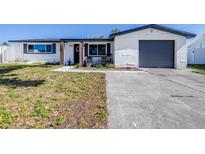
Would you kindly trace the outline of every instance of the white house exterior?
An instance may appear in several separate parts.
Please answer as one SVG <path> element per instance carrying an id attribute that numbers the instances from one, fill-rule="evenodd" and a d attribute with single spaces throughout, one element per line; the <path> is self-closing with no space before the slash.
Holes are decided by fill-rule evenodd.
<path id="1" fill-rule="evenodd" d="M 205 34 L 202 34 L 201 36 L 188 46 L 188 64 L 205 64 Z"/>
<path id="2" fill-rule="evenodd" d="M 13 43 L 13 45 L 12 49 L 9 54 L 11 56 L 11 60 L 8 57 L 7 61 L 16 61 L 16 62 L 20 61 L 31 62 L 59 62 L 60 56 L 60 43 L 56 42 L 16 42 L 17 43 Z M 53 44 L 54 43 L 56 44 L 56 52 L 51 54 L 49 53 L 42 54 L 40 53 L 31 53 L 25 54 L 23 48 L 25 47 L 22 45 L 26 44 L 30 45 L 35 44 L 45 44 L 45 45 L 49 44 Z"/>
<path id="3" fill-rule="evenodd" d="M 115 65 L 119 67 L 128 66 L 132 66 L 139 67 L 139 40 L 174 40 L 175 42 L 174 54 L 175 56 L 174 60 L 175 68 L 185 68 L 187 64 L 187 52 L 186 41 L 186 37 L 166 32 L 150 28 L 143 30 L 115 37 L 114 46 L 115 44 Z"/>
<path id="4" fill-rule="evenodd" d="M 108 62 L 114 63 L 116 67 L 166 67 L 182 69 L 187 67 L 187 54 L 186 39 L 189 38 L 195 37 L 195 34 L 175 30 L 157 25 L 148 25 L 131 30 L 120 32 L 115 34 L 111 34 L 109 38 L 103 39 L 55 39 L 21 40 L 14 40 L 10 41 L 11 45 L 11 48 L 6 59 L 7 62 L 16 61 L 46 62 L 59 62 L 62 64 L 74 64 L 79 63 L 82 65 L 86 62 L 90 60 L 94 63 L 100 61 L 112 59 Z"/>

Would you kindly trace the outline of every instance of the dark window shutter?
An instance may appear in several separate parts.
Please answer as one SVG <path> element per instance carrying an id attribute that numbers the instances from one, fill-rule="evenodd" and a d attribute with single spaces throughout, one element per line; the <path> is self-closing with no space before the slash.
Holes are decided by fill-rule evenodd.
<path id="1" fill-rule="evenodd" d="M 84 46 L 85 53 L 84 53 L 87 58 L 88 54 L 88 45 L 87 42 Z"/>
<path id="2" fill-rule="evenodd" d="M 110 56 L 111 54 L 111 47 L 110 43 L 107 43 L 107 56 Z"/>
<path id="3" fill-rule="evenodd" d="M 27 44 L 23 44 L 23 51 L 25 55 L 27 52 Z"/>
<path id="4" fill-rule="evenodd" d="M 56 53 L 56 44 L 53 44 L 53 53 Z"/>

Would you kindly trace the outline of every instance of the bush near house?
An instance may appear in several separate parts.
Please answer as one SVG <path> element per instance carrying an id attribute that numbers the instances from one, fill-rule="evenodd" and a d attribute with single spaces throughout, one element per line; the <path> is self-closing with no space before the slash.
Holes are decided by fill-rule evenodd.
<path id="1" fill-rule="evenodd" d="M 80 67 L 80 64 L 76 64 L 75 67 L 78 68 Z"/>
<path id="2" fill-rule="evenodd" d="M 106 66 L 104 67 L 109 68 L 115 68 L 115 65 L 113 64 L 106 64 Z"/>
<path id="3" fill-rule="evenodd" d="M 105 81 L 105 75 L 101 73 L 85 73 L 55 72 L 50 70 L 60 67 L 57 65 L 45 65 L 41 64 L 25 65 L 14 65 L 0 65 L 0 128 L 107 128 L 107 113 L 106 104 Z"/>

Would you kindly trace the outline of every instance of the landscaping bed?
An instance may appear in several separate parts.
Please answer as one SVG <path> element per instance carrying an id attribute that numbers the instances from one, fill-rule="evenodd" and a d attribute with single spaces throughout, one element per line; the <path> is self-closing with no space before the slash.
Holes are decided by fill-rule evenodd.
<path id="1" fill-rule="evenodd" d="M 83 70 L 94 70 L 99 71 L 97 70 L 102 71 L 143 71 L 141 69 L 137 68 L 101 68 L 87 67 L 80 67 L 76 69 Z"/>
<path id="2" fill-rule="evenodd" d="M 59 66 L 45 65 L 38 64 L 32 65 L 17 65 L 14 64 L 10 65 L 0 65 L 0 128 L 107 128 L 107 117 L 105 79 L 105 74 L 101 73 L 83 73 L 57 72 L 51 71 L 52 69 L 59 68 Z"/>
<path id="3" fill-rule="evenodd" d="M 104 65 L 106 66 L 100 65 L 95 66 L 91 67 L 82 67 L 78 66 L 74 68 L 76 69 L 83 70 L 99 70 L 104 71 L 102 70 L 107 71 L 142 71 L 142 70 L 138 68 L 128 67 L 123 67 L 119 68 L 118 66 L 117 68 L 112 64 L 108 64 L 110 65 Z"/>

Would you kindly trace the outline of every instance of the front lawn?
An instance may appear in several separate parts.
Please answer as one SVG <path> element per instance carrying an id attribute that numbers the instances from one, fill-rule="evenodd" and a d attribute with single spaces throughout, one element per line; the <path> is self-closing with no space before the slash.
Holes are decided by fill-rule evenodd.
<path id="1" fill-rule="evenodd" d="M 192 71 L 192 72 L 201 74 L 205 74 L 205 65 L 188 65 L 189 68 L 199 69 L 197 70 Z"/>
<path id="2" fill-rule="evenodd" d="M 39 64 L 31 65 L 0 65 L 0 128 L 107 128 L 107 114 L 106 103 L 105 80 L 105 75 L 101 73 L 77 73 L 53 72 L 52 69 L 59 67 L 60 66 L 44 65 Z"/>

